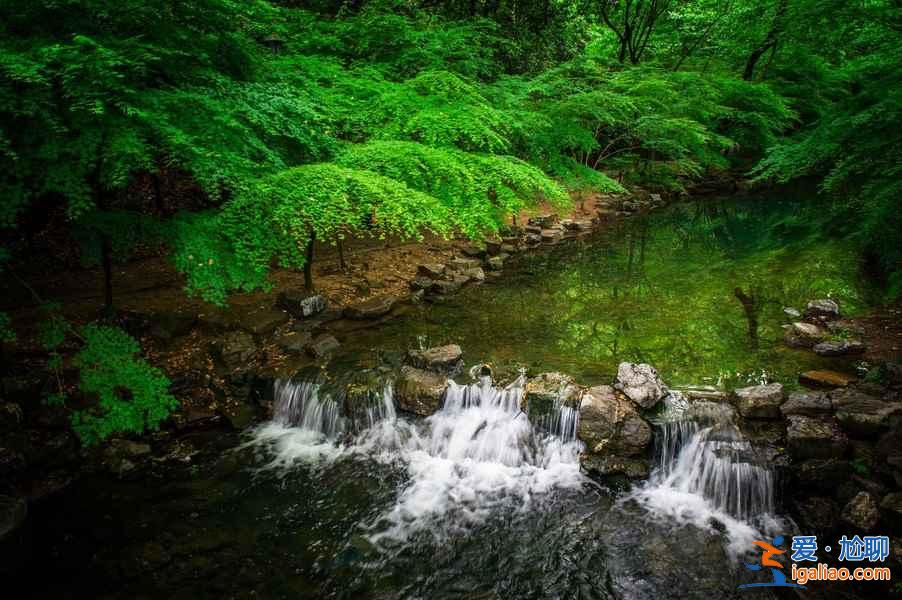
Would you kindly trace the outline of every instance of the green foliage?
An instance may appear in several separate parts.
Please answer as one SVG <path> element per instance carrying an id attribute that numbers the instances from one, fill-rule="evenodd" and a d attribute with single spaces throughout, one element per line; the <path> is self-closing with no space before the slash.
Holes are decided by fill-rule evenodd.
<path id="1" fill-rule="evenodd" d="M 418 237 L 422 230 L 447 233 L 448 211 L 437 199 L 394 180 L 369 171 L 353 169 L 330 163 L 321 163 L 296 167 L 265 178 L 255 187 L 244 190 L 215 214 L 200 216 L 186 216 L 178 221 L 175 260 L 177 267 L 188 275 L 188 290 L 214 302 L 223 303 L 229 290 L 265 288 L 268 271 L 273 262 L 287 268 L 302 268 L 306 261 L 305 248 L 311 237 L 333 243 L 346 233 L 360 235 Z"/>
<path id="2" fill-rule="evenodd" d="M 178 404 L 176 399 L 168 393 L 169 381 L 159 369 L 151 366 L 139 356 L 140 348 L 134 339 L 118 328 L 100 325 L 89 325 L 81 329 L 85 344 L 74 358 L 73 364 L 80 369 L 80 391 L 87 395 L 96 395 L 99 399 L 98 405 L 94 408 L 73 412 L 71 425 L 84 444 L 92 445 L 117 433 L 142 433 L 148 430 L 156 430 Z"/>

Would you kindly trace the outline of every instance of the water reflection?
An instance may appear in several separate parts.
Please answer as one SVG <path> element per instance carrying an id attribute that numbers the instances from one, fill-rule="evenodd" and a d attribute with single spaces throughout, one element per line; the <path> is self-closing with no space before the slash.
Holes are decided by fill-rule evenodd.
<path id="1" fill-rule="evenodd" d="M 807 352 L 785 348 L 781 341 L 785 306 L 803 307 L 810 298 L 828 296 L 838 299 L 846 313 L 858 312 L 874 301 L 873 292 L 861 279 L 852 247 L 827 233 L 822 207 L 795 200 L 753 198 L 741 200 L 722 199 L 680 205 L 662 213 L 626 221 L 588 239 L 519 257 L 499 281 L 468 289 L 449 303 L 425 306 L 402 321 L 351 336 L 346 345 L 358 353 L 377 347 L 403 350 L 422 336 L 434 343 L 453 341 L 462 345 L 469 356 L 487 359 L 499 366 L 565 371 L 588 383 L 609 380 L 622 360 L 650 362 L 673 384 L 724 383 L 731 385 L 768 379 L 792 382 L 799 371 L 825 365 L 825 361 Z"/>

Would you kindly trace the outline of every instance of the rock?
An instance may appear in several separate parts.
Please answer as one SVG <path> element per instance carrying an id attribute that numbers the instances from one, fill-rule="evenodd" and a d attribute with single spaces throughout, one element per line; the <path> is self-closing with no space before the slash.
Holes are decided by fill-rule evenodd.
<path id="1" fill-rule="evenodd" d="M 542 243 L 557 243 L 563 239 L 563 233 L 561 230 L 553 229 L 543 229 L 540 234 Z"/>
<path id="2" fill-rule="evenodd" d="M 750 419 L 777 419 L 781 417 L 780 406 L 785 398 L 782 384 L 778 383 L 760 385 L 737 389 L 733 393 L 734 402 L 740 415 Z"/>
<path id="3" fill-rule="evenodd" d="M 314 339 L 307 347 L 307 352 L 312 356 L 316 358 L 323 358 L 335 352 L 341 345 L 335 337 L 329 334 L 321 334 Z"/>
<path id="4" fill-rule="evenodd" d="M 461 248 L 461 253 L 468 257 L 473 258 L 482 259 L 486 254 L 485 250 L 474 245 L 466 245 Z"/>
<path id="5" fill-rule="evenodd" d="M 372 319 L 384 316 L 390 312 L 397 301 L 396 297 L 388 295 L 374 297 L 358 303 L 350 305 L 344 309 L 344 316 L 350 319 L 357 320 L 361 320 Z"/>
<path id="6" fill-rule="evenodd" d="M 286 354 L 303 354 L 306 350 L 307 346 L 311 343 L 313 335 L 308 331 L 293 331 L 276 337 L 274 341 L 277 347 Z"/>
<path id="7" fill-rule="evenodd" d="M 888 525 L 896 532 L 902 531 L 902 492 L 894 492 L 885 496 L 880 503 L 880 508 L 881 514 Z"/>
<path id="8" fill-rule="evenodd" d="M 8 540 L 12 539 L 24 524 L 28 514 L 27 505 L 24 499 L 18 497 L 6 496 L 0 496 L 0 543 L 5 544 Z"/>
<path id="9" fill-rule="evenodd" d="M 243 331 L 236 331 L 227 333 L 213 341 L 212 346 L 212 353 L 220 360 L 221 364 L 230 370 L 242 367 L 247 367 L 250 360 L 258 350 L 252 337 L 247 333 Z"/>
<path id="10" fill-rule="evenodd" d="M 783 313 L 789 317 L 793 319 L 798 319 L 802 316 L 801 312 L 796 309 L 792 307 L 783 307 Z"/>
<path id="11" fill-rule="evenodd" d="M 455 257 L 447 264 L 447 270 L 457 272 L 455 273 L 460 273 L 481 267 L 481 262 L 479 259 Z"/>
<path id="12" fill-rule="evenodd" d="M 501 245 L 501 252 L 509 255 L 514 254 L 518 251 L 517 244 L 505 243 Z"/>
<path id="13" fill-rule="evenodd" d="M 848 447 L 848 440 L 836 425 L 832 418 L 818 418 L 799 415 L 793 415 L 788 418 L 789 423 L 787 427 L 787 448 L 790 454 L 796 459 L 819 459 L 840 458 L 844 455 Z"/>
<path id="14" fill-rule="evenodd" d="M 438 263 L 425 263 L 427 264 L 422 264 L 417 267 L 417 273 L 418 275 L 432 279 L 439 279 L 445 274 L 445 265 Z"/>
<path id="15" fill-rule="evenodd" d="M 643 459 L 613 456 L 602 456 L 595 454 L 589 454 L 582 457 L 581 465 L 587 472 L 607 477 L 614 476 L 622 476 L 631 479 L 643 479 L 648 477 L 650 471 L 648 461 Z"/>
<path id="16" fill-rule="evenodd" d="M 847 460 L 835 459 L 811 459 L 795 464 L 793 471 L 798 483 L 797 489 L 802 489 L 807 492 L 815 491 L 831 495 L 836 491 L 837 482 L 848 480 L 853 474 L 851 465 Z"/>
<path id="17" fill-rule="evenodd" d="M 620 390 L 631 400 L 643 409 L 649 409 L 655 406 L 660 400 L 666 396 L 668 390 L 659 377 L 657 372 L 651 365 L 623 362 L 618 365 L 618 371 L 613 388 Z"/>
<path id="18" fill-rule="evenodd" d="M 305 290 L 287 290 L 280 293 L 277 300 L 277 306 L 286 311 L 292 316 L 297 319 L 303 319 L 312 317 L 324 311 L 327 306 L 327 301 L 322 295 L 316 294 L 312 294 Z"/>
<path id="19" fill-rule="evenodd" d="M 528 245 L 537 245 L 542 243 L 543 239 L 541 233 L 528 232 L 526 235 L 525 240 Z"/>
<path id="20" fill-rule="evenodd" d="M 579 422 L 578 437 L 585 443 L 588 450 L 596 454 L 603 453 L 621 456 L 637 456 L 644 453 L 650 443 L 652 435 L 651 427 L 640 415 L 631 401 L 618 393 L 610 386 L 597 386 L 589 389 L 582 395 L 579 407 Z"/>
<path id="21" fill-rule="evenodd" d="M 109 442 L 106 452 L 112 454 L 117 454 L 135 459 L 146 457 L 151 454 L 151 446 L 147 443 L 121 439 L 114 439 Z"/>
<path id="22" fill-rule="evenodd" d="M 808 303 L 803 316 L 807 319 L 818 321 L 830 321 L 839 319 L 841 315 L 839 306 L 837 302 L 831 299 L 818 299 Z"/>
<path id="23" fill-rule="evenodd" d="M 395 395 L 399 408 L 405 411 L 423 416 L 429 416 L 441 408 L 444 394 L 448 385 L 448 378 L 440 374 L 406 365 L 401 368 L 399 378 L 395 386 Z"/>
<path id="24" fill-rule="evenodd" d="M 0 478 L 6 479 L 24 471 L 27 465 L 27 462 L 23 454 L 10 448 L 0 447 Z"/>
<path id="25" fill-rule="evenodd" d="M 263 308 L 242 316 L 239 320 L 239 325 L 241 329 L 258 336 L 262 336 L 272 333 L 275 329 L 289 320 L 288 314 L 282 310 L 271 308 Z"/>
<path id="26" fill-rule="evenodd" d="M 843 341 L 827 341 L 816 344 L 812 349 L 817 355 L 831 357 L 857 354 L 861 354 L 866 351 L 866 347 L 862 342 L 855 340 Z"/>
<path id="27" fill-rule="evenodd" d="M 691 401 L 695 401 L 700 400 L 704 401 L 721 402 L 728 401 L 729 395 L 725 392 L 714 389 L 688 389 L 683 392 L 687 399 Z"/>
<path id="28" fill-rule="evenodd" d="M 431 288 L 434 284 L 434 280 L 422 275 L 419 275 L 410 282 L 410 288 L 415 291 L 423 290 L 427 290 Z"/>
<path id="29" fill-rule="evenodd" d="M 842 520 L 852 526 L 856 532 L 868 532 L 874 529 L 879 519 L 879 509 L 877 500 L 871 494 L 866 491 L 862 491 L 857 494 L 843 509 L 841 514 Z"/>
<path id="30" fill-rule="evenodd" d="M 487 255 L 492 256 L 496 256 L 503 251 L 502 247 L 503 245 L 501 241 L 495 240 L 486 240 L 485 243 L 486 251 Z"/>
<path id="31" fill-rule="evenodd" d="M 485 281 L 485 273 L 481 267 L 476 267 L 474 268 L 465 270 L 460 272 L 461 276 L 466 277 L 468 281 L 477 283 L 481 283 Z"/>
<path id="32" fill-rule="evenodd" d="M 803 530 L 817 532 L 822 535 L 826 535 L 837 529 L 840 511 L 839 507 L 832 499 L 819 496 L 808 496 L 795 501 L 795 512 L 799 519 Z"/>
<path id="33" fill-rule="evenodd" d="M 433 294 L 442 295 L 446 295 L 451 294 L 459 290 L 469 279 L 465 277 L 456 277 L 450 280 L 443 280 L 435 281 L 429 291 Z"/>
<path id="34" fill-rule="evenodd" d="M 836 418 L 845 431 L 855 437 L 868 438 L 880 434 L 889 429 L 894 419 L 898 421 L 902 416 L 902 403 L 892 402 L 887 402 L 854 389 L 845 389 L 832 392 L 831 397 L 833 407 L 836 412 Z"/>
<path id="35" fill-rule="evenodd" d="M 521 403 L 521 409 L 529 415 L 531 420 L 537 423 L 546 418 L 556 415 L 556 410 L 562 406 L 578 408 L 581 390 L 568 375 L 556 372 L 550 372 L 541 374 L 528 380 Z"/>
<path id="36" fill-rule="evenodd" d="M 407 362 L 414 367 L 440 373 L 453 375 L 459 372 L 463 365 L 462 351 L 459 345 L 453 344 L 443 346 L 430 348 L 425 350 L 408 350 Z"/>
<path id="37" fill-rule="evenodd" d="M 790 394 L 788 400 L 779 408 L 784 416 L 795 415 L 799 415 L 815 417 L 831 415 L 832 411 L 832 403 L 829 396 L 825 393 L 819 392 L 795 392 Z"/>
<path id="38" fill-rule="evenodd" d="M 502 271 L 504 264 L 504 259 L 499 256 L 493 256 L 486 261 L 489 269 L 495 271 Z"/>
<path id="39" fill-rule="evenodd" d="M 559 223 L 560 219 L 559 215 L 552 213 L 551 214 L 537 215 L 528 219 L 528 224 L 531 226 L 543 229 L 547 229 Z"/>
<path id="40" fill-rule="evenodd" d="M 153 314 L 149 318 L 150 325 L 149 330 L 149 334 L 156 339 L 163 341 L 168 341 L 188 334 L 197 322 L 197 315 L 193 313 L 174 312 L 167 311 Z"/>
<path id="41" fill-rule="evenodd" d="M 826 388 L 844 387 L 855 381 L 854 377 L 833 371 L 825 370 L 810 370 L 799 375 L 799 382 L 804 385 L 811 387 Z"/>
<path id="42" fill-rule="evenodd" d="M 813 324 L 804 322 L 795 322 L 786 327 L 784 334 L 784 342 L 791 347 L 810 348 L 826 338 L 829 334 L 826 330 Z"/>

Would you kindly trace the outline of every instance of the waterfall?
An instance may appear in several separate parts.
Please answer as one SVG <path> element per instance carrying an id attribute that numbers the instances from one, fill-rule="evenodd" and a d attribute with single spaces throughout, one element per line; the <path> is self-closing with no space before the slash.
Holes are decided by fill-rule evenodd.
<path id="1" fill-rule="evenodd" d="M 266 449 L 272 457 L 263 469 L 289 470 L 298 463 L 323 465 L 342 458 L 376 460 L 402 469 L 406 476 L 395 503 L 366 528 L 372 542 L 382 544 L 400 543 L 421 532 L 441 537 L 485 521 L 500 508 L 521 513 L 542 506 L 556 490 L 580 488 L 585 481 L 579 471 L 578 410 L 558 405 L 549 422 L 536 426 L 520 408 L 527 379 L 522 375 L 507 386 L 496 385 L 489 374 L 479 371 L 468 385 L 449 381 L 441 409 L 426 419 L 412 420 L 396 415 L 391 378 L 377 374 L 350 373 L 333 380 L 319 371 L 276 383 L 273 421 L 258 428 L 251 443 Z"/>
<path id="2" fill-rule="evenodd" d="M 726 404 L 702 401 L 673 409 L 669 406 L 664 412 L 665 416 L 656 423 L 655 468 L 648 481 L 630 495 L 652 513 L 683 524 L 690 523 L 703 528 L 710 528 L 718 524 L 726 528 L 731 541 L 731 548 L 738 553 L 747 550 L 759 527 L 765 527 L 774 522 L 774 476 L 772 470 L 761 459 L 751 444 L 736 427 L 733 408 Z"/>

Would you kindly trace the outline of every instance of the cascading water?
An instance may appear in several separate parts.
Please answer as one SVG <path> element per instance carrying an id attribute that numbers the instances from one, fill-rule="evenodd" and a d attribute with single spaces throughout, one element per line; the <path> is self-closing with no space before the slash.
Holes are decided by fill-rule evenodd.
<path id="1" fill-rule="evenodd" d="M 397 417 L 392 398 L 392 386 L 387 382 L 379 388 L 345 380 L 336 385 L 318 376 L 277 383 L 274 421 L 257 429 L 253 443 L 263 445 L 275 456 L 266 468 L 289 468 L 299 461 L 320 464 L 342 457 L 364 457 L 402 467 L 407 479 L 392 507 L 366 528 L 372 542 L 389 545 L 424 531 L 440 537 L 484 521 L 499 507 L 521 512 L 535 508 L 553 490 L 579 487 L 585 482 L 579 471 L 578 410 L 562 406 L 554 413 L 552 427 L 535 427 L 520 407 L 526 379 L 522 375 L 506 387 L 495 386 L 490 376 L 477 374 L 475 382 L 465 385 L 449 382 L 441 409 L 425 420 L 413 421 Z"/>
<path id="2" fill-rule="evenodd" d="M 737 555 L 745 551 L 760 529 L 770 529 L 774 523 L 774 475 L 770 468 L 761 461 L 751 443 L 745 439 L 734 423 L 735 414 L 729 405 L 710 402 L 697 402 L 690 405 L 680 401 L 667 406 L 662 419 L 657 423 L 656 444 L 656 466 L 648 482 L 630 495 L 653 514 L 682 524 L 689 523 L 705 529 L 719 525 L 726 528 L 730 541 L 730 547 Z"/>

